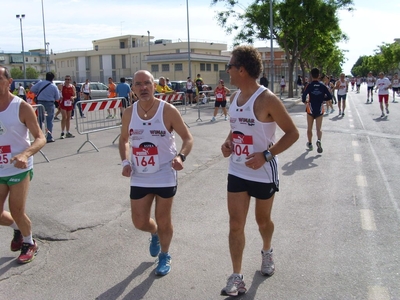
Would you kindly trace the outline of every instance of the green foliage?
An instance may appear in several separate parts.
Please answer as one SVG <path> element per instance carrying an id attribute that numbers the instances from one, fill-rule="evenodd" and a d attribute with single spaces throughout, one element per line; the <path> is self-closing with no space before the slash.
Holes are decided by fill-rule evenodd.
<path id="1" fill-rule="evenodd" d="M 12 78 L 15 79 L 23 79 L 24 76 L 23 71 L 18 68 L 11 68 L 10 73 Z"/>
<path id="2" fill-rule="evenodd" d="M 27 69 L 26 67 L 26 76 L 27 78 L 25 79 L 38 79 L 39 75 L 40 75 L 38 71 L 37 71 L 33 68 L 32 67 L 28 67 Z"/>
<path id="3" fill-rule="evenodd" d="M 225 10 L 218 12 L 217 17 L 218 23 L 229 34 L 236 33 L 233 43 L 238 44 L 243 42 L 251 44 L 256 40 L 275 40 L 285 52 L 289 69 L 289 98 L 292 91 L 291 85 L 293 81 L 293 71 L 297 58 L 301 65 L 310 68 L 315 66 L 324 68 L 326 72 L 334 72 L 338 74 L 344 61 L 344 52 L 337 47 L 338 42 L 347 39 L 346 35 L 341 31 L 337 14 L 338 9 L 352 10 L 353 0 L 273 0 L 273 29 L 270 28 L 270 1 L 256 0 L 246 8 L 242 7 L 237 0 L 212 0 L 211 4 L 224 3 Z"/>

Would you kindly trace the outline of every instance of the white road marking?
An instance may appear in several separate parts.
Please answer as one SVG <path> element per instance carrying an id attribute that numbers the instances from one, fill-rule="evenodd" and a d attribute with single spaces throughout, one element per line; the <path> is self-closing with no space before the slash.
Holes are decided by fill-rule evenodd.
<path id="1" fill-rule="evenodd" d="M 354 161 L 357 162 L 362 162 L 362 158 L 361 154 L 354 154 Z"/>
<path id="2" fill-rule="evenodd" d="M 352 146 L 356 147 L 360 146 L 359 145 L 358 141 L 352 141 Z"/>
<path id="3" fill-rule="evenodd" d="M 363 230 L 371 231 L 375 231 L 377 230 L 375 220 L 373 211 L 369 209 L 361 209 L 360 212 L 361 221 L 361 225 Z"/>
<path id="4" fill-rule="evenodd" d="M 389 292 L 387 288 L 382 286 L 369 286 L 368 289 L 368 300 L 390 300 L 390 296 Z"/>
<path id="5" fill-rule="evenodd" d="M 365 176 L 361 175 L 357 175 L 356 177 L 357 185 L 360 187 L 366 187 L 368 186 L 367 181 Z"/>

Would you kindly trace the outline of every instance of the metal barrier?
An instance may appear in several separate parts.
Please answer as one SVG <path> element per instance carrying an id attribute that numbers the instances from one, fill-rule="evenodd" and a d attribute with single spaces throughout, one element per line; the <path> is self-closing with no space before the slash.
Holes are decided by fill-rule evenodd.
<path id="1" fill-rule="evenodd" d="M 174 105 L 177 108 L 181 115 L 187 114 L 186 113 L 186 102 L 187 104 L 185 93 L 183 92 L 177 92 L 179 93 L 169 94 L 155 94 L 155 97 L 159 99 L 163 100 Z"/>
<path id="2" fill-rule="evenodd" d="M 39 124 L 39 126 L 43 132 L 45 136 L 46 137 L 48 130 L 47 131 L 46 114 L 45 109 L 43 105 L 39 104 L 35 105 L 32 105 L 33 108 L 37 117 L 37 120 Z M 51 162 L 49 160 L 42 150 L 39 150 L 39 151 L 45 159 L 47 162 Z M 30 139 L 32 143 L 33 141 L 33 139 L 30 133 Z"/>
<path id="3" fill-rule="evenodd" d="M 202 122 L 201 115 L 201 110 L 214 108 L 216 99 L 215 100 L 214 90 L 208 90 L 204 91 L 200 91 L 198 100 L 196 104 L 198 111 L 198 117 L 196 121 L 197 122 L 198 121 Z M 228 109 L 230 105 L 230 95 L 234 92 L 238 90 L 236 89 L 230 89 L 230 94 L 227 94 L 227 101 L 226 108 Z"/>
<path id="4" fill-rule="evenodd" d="M 75 112 L 76 120 L 76 126 L 77 132 L 81 135 L 86 134 L 87 139 L 86 140 L 77 151 L 78 153 L 86 143 L 90 143 L 99 153 L 99 150 L 89 138 L 89 134 L 92 133 L 121 127 L 121 110 L 123 101 L 127 101 L 122 97 L 118 97 L 116 98 L 98 99 L 94 100 L 78 101 L 76 104 Z M 81 108 L 82 112 L 87 118 L 80 118 L 78 109 Z M 112 144 L 117 140 L 120 134 L 113 140 Z"/>

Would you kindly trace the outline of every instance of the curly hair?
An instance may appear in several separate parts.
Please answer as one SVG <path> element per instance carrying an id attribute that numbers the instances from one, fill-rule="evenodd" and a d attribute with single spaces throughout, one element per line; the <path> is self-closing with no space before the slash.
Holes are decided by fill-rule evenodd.
<path id="1" fill-rule="evenodd" d="M 260 52 L 252 46 L 248 45 L 243 45 L 233 48 L 232 55 L 234 59 L 234 63 L 245 68 L 250 77 L 257 79 L 262 71 L 262 60 Z"/>

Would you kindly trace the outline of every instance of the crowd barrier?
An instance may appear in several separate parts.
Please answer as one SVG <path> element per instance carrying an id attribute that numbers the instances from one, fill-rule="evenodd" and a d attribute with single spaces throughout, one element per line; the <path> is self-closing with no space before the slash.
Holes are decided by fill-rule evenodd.
<path id="1" fill-rule="evenodd" d="M 46 115 L 45 109 L 43 105 L 39 104 L 35 105 L 32 105 L 33 108 L 37 117 L 37 120 L 39 124 L 39 126 L 43 132 L 44 136 L 46 137 L 47 134 Z M 42 150 L 39 150 L 39 151 L 45 159 L 47 162 L 51 162 L 49 160 Z M 30 136 L 31 142 L 33 142 L 33 139 L 31 135 Z"/>
<path id="2" fill-rule="evenodd" d="M 93 100 L 79 101 L 76 103 L 75 114 L 77 132 L 81 135 L 86 134 L 86 140 L 77 151 L 78 153 L 86 143 L 91 144 L 99 153 L 99 150 L 89 138 L 89 134 L 97 132 L 116 128 L 120 128 L 121 122 L 121 110 L 123 101 L 127 101 L 122 97 L 118 97 L 114 98 L 100 99 Z M 79 108 L 81 108 L 82 112 L 87 118 L 80 117 Z M 111 142 L 114 143 L 118 139 L 119 135 Z"/>
<path id="3" fill-rule="evenodd" d="M 208 109 L 213 109 L 215 106 L 215 99 L 214 90 L 208 90 L 204 91 L 200 91 L 199 94 L 199 101 L 197 101 L 196 105 L 198 112 L 198 117 L 196 121 L 196 122 L 200 121 L 200 122 L 204 121 L 201 118 L 201 110 Z M 228 94 L 227 95 L 227 101 L 226 108 L 228 109 L 230 105 L 230 95 L 238 89 L 230 89 L 230 93 Z M 220 115 L 223 115 L 222 111 Z"/>
<path id="4" fill-rule="evenodd" d="M 174 105 L 177 108 L 181 115 L 187 114 L 186 113 L 186 105 L 187 101 L 186 100 L 185 93 L 183 92 L 177 92 L 179 93 L 169 94 L 155 94 L 155 97 L 159 99 L 163 100 Z"/>

